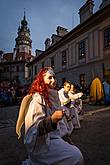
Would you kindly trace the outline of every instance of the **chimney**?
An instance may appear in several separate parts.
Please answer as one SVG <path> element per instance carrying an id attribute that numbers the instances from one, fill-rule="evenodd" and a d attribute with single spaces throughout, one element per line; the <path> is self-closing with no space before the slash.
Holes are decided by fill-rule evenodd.
<path id="1" fill-rule="evenodd" d="M 82 23 L 87 20 L 87 19 L 93 15 L 93 13 L 94 1 L 92 0 L 87 0 L 85 4 L 79 9 L 80 21 L 80 23 Z"/>
<path id="2" fill-rule="evenodd" d="M 59 26 L 58 26 L 56 31 L 58 36 L 64 37 L 63 36 L 68 33 L 67 29 L 63 27 Z"/>
<path id="3" fill-rule="evenodd" d="M 44 51 L 37 49 L 35 51 L 36 57 L 43 53 Z"/>
<path id="4" fill-rule="evenodd" d="M 48 38 L 45 40 L 45 50 L 49 48 L 51 45 L 51 40 L 52 39 Z"/>
<path id="5" fill-rule="evenodd" d="M 99 9 L 102 9 L 109 4 L 110 4 L 110 0 L 102 0 L 102 2 L 100 6 L 99 5 Z"/>
<path id="6" fill-rule="evenodd" d="M 54 44 L 59 41 L 62 37 L 58 35 L 54 34 L 53 33 L 51 37 L 52 41 L 52 44 Z"/>

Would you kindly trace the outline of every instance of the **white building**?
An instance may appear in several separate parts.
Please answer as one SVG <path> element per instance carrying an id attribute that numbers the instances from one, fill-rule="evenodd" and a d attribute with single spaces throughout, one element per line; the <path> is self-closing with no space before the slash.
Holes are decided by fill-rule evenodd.
<path id="1" fill-rule="evenodd" d="M 41 53 L 36 54 L 36 58 L 27 65 L 29 68 L 29 78 L 31 83 L 32 81 L 41 68 L 45 66 L 50 66 L 54 67 L 59 85 L 60 85 L 66 80 L 68 80 L 77 84 L 81 84 L 82 85 L 84 84 L 89 85 L 93 79 L 93 78 L 97 76 L 103 80 L 104 76 L 110 76 L 110 0 L 102 0 L 102 2 L 100 6 L 98 11 L 94 14 L 93 11 L 94 4 L 92 0 L 87 0 L 85 4 L 79 9 L 80 23 L 79 25 L 74 28 L 69 32 L 65 28 L 58 26 L 56 32 L 57 30 L 57 34 L 53 34 L 50 40 L 48 37 L 45 42 L 45 51 Z"/>

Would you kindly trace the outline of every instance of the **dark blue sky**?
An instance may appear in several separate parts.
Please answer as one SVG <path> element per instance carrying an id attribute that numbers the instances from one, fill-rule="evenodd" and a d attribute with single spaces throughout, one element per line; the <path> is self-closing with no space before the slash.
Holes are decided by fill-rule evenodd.
<path id="1" fill-rule="evenodd" d="M 17 36 L 18 26 L 19 28 L 20 23 L 23 18 L 24 13 L 24 9 L 25 7 L 26 14 L 26 18 L 28 22 L 28 27 L 30 28 L 32 43 L 32 52 L 34 53 L 36 49 L 40 49 L 44 50 L 44 44 L 45 40 L 47 37 L 51 38 L 52 33 L 56 34 L 56 30 L 57 26 L 62 26 L 68 29 L 69 32 L 73 27 L 74 27 L 79 24 L 79 16 L 78 11 L 79 13 L 79 8 L 87 1 L 85 0 L 0 0 L 0 49 L 1 49 L 5 52 L 12 52 L 14 47 L 15 47 L 15 39 Z M 99 8 L 100 3 L 101 5 L 102 0 L 94 0 L 95 7 L 94 8 L 94 12 L 96 12 Z"/>

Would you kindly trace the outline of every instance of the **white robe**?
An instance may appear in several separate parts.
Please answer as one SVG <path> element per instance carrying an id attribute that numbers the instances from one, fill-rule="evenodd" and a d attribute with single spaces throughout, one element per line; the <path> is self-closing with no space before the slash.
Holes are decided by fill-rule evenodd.
<path id="1" fill-rule="evenodd" d="M 57 125 L 57 129 L 55 130 L 53 130 L 48 133 L 44 133 L 44 135 L 40 136 L 39 135 L 39 125 L 42 120 L 47 117 L 51 115 L 56 109 L 57 108 L 61 108 L 60 105 L 61 104 L 56 104 L 52 98 L 52 94 L 50 97 L 51 97 L 52 108 L 51 109 L 47 106 L 46 105 L 44 100 L 42 96 L 37 93 L 33 96 L 33 99 L 30 104 L 25 120 L 25 137 L 24 141 L 28 152 L 29 157 L 30 158 L 24 161 L 23 161 L 22 165 L 83 165 L 83 157 L 80 151 L 77 147 L 66 142 L 61 138 L 61 134 L 60 130 L 62 125 L 61 123 L 65 124 L 63 123 L 65 122 L 59 122 Z M 56 92 L 57 95 L 57 91 L 53 91 Z M 59 100 L 57 99 L 56 99 L 57 101 Z M 51 128 L 51 123 L 50 126 Z"/>
<path id="2" fill-rule="evenodd" d="M 76 120 L 76 122 L 74 119 L 74 123 L 76 123 L 76 127 L 75 125 L 76 128 L 80 128 L 80 120 L 84 119 L 83 118 L 83 114 L 84 114 L 82 105 L 82 101 L 81 96 L 84 94 L 82 92 L 74 93 L 73 94 L 70 90 L 68 94 L 70 99 L 71 99 L 72 105 L 71 107 L 73 107 L 75 112 Z"/>
<path id="3" fill-rule="evenodd" d="M 63 88 L 58 91 L 60 100 L 62 106 L 67 106 L 65 105 L 69 103 L 67 102 L 69 102 L 73 103 L 71 102 L 79 97 L 81 97 L 81 93 L 75 94 L 70 93 L 72 92 L 67 92 L 67 94 L 64 90 L 64 88 Z M 69 115 L 71 116 L 72 126 L 73 124 L 73 129 L 76 128 L 80 128 L 80 123 L 79 119 L 78 112 L 77 108 L 72 104 L 68 107 Z"/>

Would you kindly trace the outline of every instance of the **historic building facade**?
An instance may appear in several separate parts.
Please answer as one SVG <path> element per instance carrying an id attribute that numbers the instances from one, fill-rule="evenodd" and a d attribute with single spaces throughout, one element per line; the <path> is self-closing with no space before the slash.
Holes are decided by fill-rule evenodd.
<path id="1" fill-rule="evenodd" d="M 57 30 L 57 34 L 52 34 L 51 39 L 47 38 L 45 42 L 45 51 L 39 54 L 37 50 L 36 57 L 36 58 L 27 65 L 29 69 L 29 73 L 30 83 L 31 83 L 35 76 L 43 66 L 50 66 L 54 67 L 59 85 L 60 85 L 66 80 L 68 80 L 74 83 L 82 85 L 89 85 L 93 79 L 93 78 L 97 76 L 103 80 L 104 77 L 109 76 L 110 76 L 110 0 L 102 0 L 102 2 L 99 7 L 99 10 L 93 14 L 93 10 L 94 4 L 93 0 L 87 0 L 85 4 L 79 9 L 80 23 L 79 25 L 74 28 L 69 32 L 65 28 L 58 26 L 56 32 Z"/>
<path id="2" fill-rule="evenodd" d="M 0 81 L 11 81 L 15 80 L 17 81 L 19 80 L 22 84 L 27 82 L 28 74 L 28 69 L 26 65 L 29 60 L 33 57 L 31 53 L 32 44 L 32 40 L 30 38 L 30 31 L 28 27 L 28 23 L 26 19 L 25 13 L 24 11 L 24 16 L 21 22 L 21 24 L 18 29 L 18 35 L 16 39 L 15 40 L 15 48 L 14 48 L 12 53 L 7 53 L 3 54 L 3 53 L 1 50 L 0 57 Z"/>

